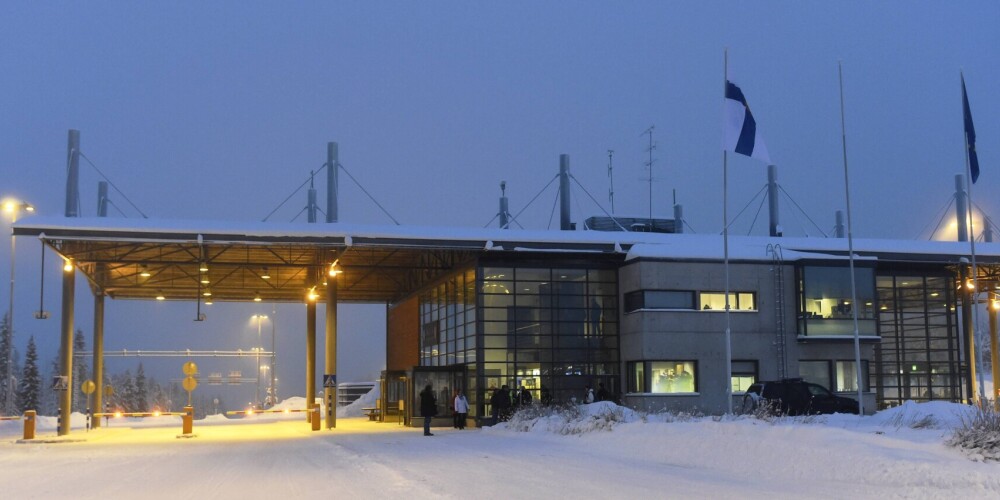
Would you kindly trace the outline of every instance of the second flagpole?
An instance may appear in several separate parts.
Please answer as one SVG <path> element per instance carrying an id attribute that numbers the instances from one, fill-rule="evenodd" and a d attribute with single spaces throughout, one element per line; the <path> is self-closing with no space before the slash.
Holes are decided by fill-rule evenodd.
<path id="1" fill-rule="evenodd" d="M 723 229 L 724 251 L 724 270 L 725 324 L 725 351 L 726 355 L 725 364 L 726 377 L 724 381 L 727 407 L 728 413 L 733 413 L 732 394 L 732 353 L 731 344 L 729 270 L 728 237 L 728 184 L 727 151 L 724 146 L 723 151 Z M 728 47 L 724 51 L 724 71 L 723 102 L 725 106 L 728 81 Z"/>

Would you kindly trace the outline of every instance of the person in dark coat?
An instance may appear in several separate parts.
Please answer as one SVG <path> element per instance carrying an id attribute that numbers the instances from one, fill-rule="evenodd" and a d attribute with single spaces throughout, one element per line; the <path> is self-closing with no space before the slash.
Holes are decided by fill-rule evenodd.
<path id="1" fill-rule="evenodd" d="M 511 408 L 510 392 L 507 385 L 503 385 L 500 389 L 495 392 L 491 399 L 491 403 L 496 417 L 500 421 L 505 421 L 509 419 Z"/>
<path id="2" fill-rule="evenodd" d="M 542 385 L 540 389 L 541 396 L 540 397 L 540 401 L 542 405 L 547 406 L 552 403 L 552 398 L 550 390 L 546 386 Z"/>
<path id="3" fill-rule="evenodd" d="M 597 401 L 611 401 L 611 395 L 609 391 L 605 387 L 603 383 L 599 383 L 598 388 L 595 399 Z"/>
<path id="4" fill-rule="evenodd" d="M 519 394 L 520 402 L 520 407 L 530 407 L 532 400 L 532 396 L 529 390 L 523 387 L 520 390 L 520 396 Z"/>
<path id="5" fill-rule="evenodd" d="M 420 410 L 421 414 L 424 418 L 424 436 L 430 436 L 434 435 L 430 431 L 430 426 L 431 420 L 437 413 L 437 404 L 436 399 L 431 386 L 429 383 L 419 395 L 420 397 Z"/>

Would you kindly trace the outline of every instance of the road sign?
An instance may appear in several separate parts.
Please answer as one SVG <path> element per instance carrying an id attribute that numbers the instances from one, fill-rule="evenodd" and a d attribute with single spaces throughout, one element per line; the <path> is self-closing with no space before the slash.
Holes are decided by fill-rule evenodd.
<path id="1" fill-rule="evenodd" d="M 113 386 L 109 385 L 106 385 L 103 390 L 104 396 L 106 397 L 110 397 L 114 394 L 114 390 Z"/>
<path id="2" fill-rule="evenodd" d="M 323 387 L 325 388 L 336 388 L 336 374 L 324 374 Z"/>
<path id="3" fill-rule="evenodd" d="M 68 390 L 69 386 L 68 376 L 53 376 L 52 380 L 51 389 L 57 391 L 63 391 Z"/>
<path id="4" fill-rule="evenodd" d="M 191 392 L 195 390 L 198 384 L 196 379 L 192 376 L 188 376 L 183 380 L 182 385 L 186 391 Z"/>
<path id="5" fill-rule="evenodd" d="M 183 364 L 182 370 L 185 375 L 192 376 L 197 374 L 197 366 L 193 361 L 189 361 Z"/>
<path id="6" fill-rule="evenodd" d="M 84 394 L 89 395 L 95 391 L 96 387 L 95 383 L 91 380 L 85 380 L 81 385 L 81 389 Z"/>

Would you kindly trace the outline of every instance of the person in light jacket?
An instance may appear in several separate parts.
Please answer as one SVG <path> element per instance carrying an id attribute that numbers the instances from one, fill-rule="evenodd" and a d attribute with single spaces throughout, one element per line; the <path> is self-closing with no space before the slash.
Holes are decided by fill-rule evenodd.
<path id="1" fill-rule="evenodd" d="M 455 414 L 455 420 L 456 426 L 459 430 L 463 430 L 465 427 L 469 406 L 466 396 L 460 391 L 456 391 L 456 395 L 453 402 Z"/>
<path id="2" fill-rule="evenodd" d="M 436 398 L 433 392 L 432 387 L 429 383 L 419 395 L 420 397 L 420 410 L 421 414 L 424 418 L 424 436 L 430 436 L 434 435 L 430 431 L 430 426 L 431 420 L 437 413 L 437 405 Z"/>

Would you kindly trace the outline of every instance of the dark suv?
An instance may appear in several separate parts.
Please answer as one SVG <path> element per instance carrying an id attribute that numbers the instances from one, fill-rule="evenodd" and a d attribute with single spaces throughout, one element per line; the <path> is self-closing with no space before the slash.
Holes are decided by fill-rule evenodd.
<path id="1" fill-rule="evenodd" d="M 785 415 L 799 415 L 844 413 L 859 414 L 859 406 L 857 401 L 850 398 L 838 396 L 822 386 L 804 381 L 800 378 L 775 381 L 763 381 L 752 384 L 748 389 L 743 400 L 743 413 L 750 413 L 758 410 L 764 404 L 770 405 L 774 412 Z"/>

